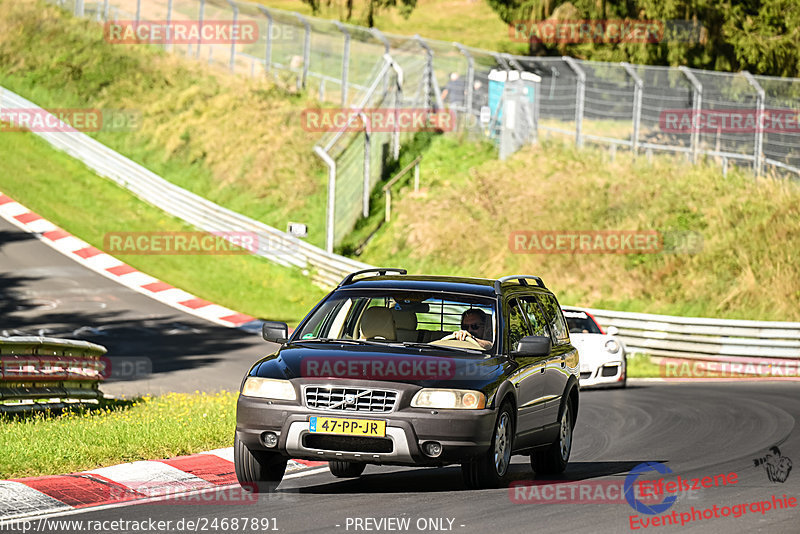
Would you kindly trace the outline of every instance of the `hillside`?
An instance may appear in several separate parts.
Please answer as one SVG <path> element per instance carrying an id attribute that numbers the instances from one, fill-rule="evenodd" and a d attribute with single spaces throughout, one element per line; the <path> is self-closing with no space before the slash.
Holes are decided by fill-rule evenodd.
<path id="1" fill-rule="evenodd" d="M 606 152 L 550 142 L 520 152 L 506 162 L 495 161 L 485 146 L 459 146 L 454 138 L 437 137 L 423 162 L 419 194 L 407 188 L 393 199 L 392 220 L 370 241 L 359 259 L 374 264 L 405 267 L 414 272 L 446 273 L 493 277 L 514 273 L 539 274 L 565 303 L 612 309 L 681 315 L 774 320 L 800 320 L 800 190 L 796 182 L 766 179 L 755 180 L 748 172 L 730 172 L 724 179 L 717 164 L 693 166 L 667 156 L 655 157 L 653 163 L 620 155 L 611 163 Z M 656 232 L 666 236 L 665 249 L 676 243 L 669 238 L 691 231 L 702 236 L 702 249 L 643 254 L 521 253 L 512 250 L 511 232 L 547 230 L 565 232 L 610 230 Z M 531 251 L 529 239 L 522 250 Z"/>

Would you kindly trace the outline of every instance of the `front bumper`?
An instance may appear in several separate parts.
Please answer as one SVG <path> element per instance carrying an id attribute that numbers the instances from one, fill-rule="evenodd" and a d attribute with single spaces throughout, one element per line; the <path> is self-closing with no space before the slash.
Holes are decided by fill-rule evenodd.
<path id="1" fill-rule="evenodd" d="M 600 365 L 590 368 L 582 366 L 579 381 L 581 388 L 619 385 L 625 380 L 626 372 L 626 365 L 624 360 L 604 362 Z"/>
<path id="2" fill-rule="evenodd" d="M 482 454 L 489 448 L 496 418 L 495 410 L 440 410 L 410 407 L 410 400 L 420 387 L 393 383 L 379 386 L 399 390 L 399 395 L 394 411 L 383 413 L 312 409 L 305 406 L 301 395 L 295 402 L 279 401 L 240 396 L 237 405 L 237 437 L 251 450 L 276 451 L 291 458 L 315 460 L 342 460 L 389 465 L 441 465 L 460 462 Z M 361 438 L 351 440 L 343 447 L 340 439 L 328 439 L 330 434 L 310 433 L 308 420 L 312 416 L 382 420 L 386 422 L 386 438 Z M 427 441 L 438 441 L 442 446 L 442 453 L 436 458 L 427 457 L 420 446 Z M 268 431 L 278 435 L 278 445 L 267 449 L 261 435 Z M 335 386 L 376 387 L 374 383 L 352 382 Z"/>

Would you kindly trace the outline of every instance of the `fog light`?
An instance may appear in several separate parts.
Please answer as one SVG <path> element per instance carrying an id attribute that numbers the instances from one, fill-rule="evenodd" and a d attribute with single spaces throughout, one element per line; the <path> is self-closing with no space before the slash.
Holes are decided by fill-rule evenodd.
<path id="1" fill-rule="evenodd" d="M 422 444 L 423 452 L 428 456 L 434 458 L 439 456 L 442 452 L 442 445 L 438 442 L 433 441 L 429 441 Z"/>
<path id="2" fill-rule="evenodd" d="M 278 436 L 273 432 L 265 432 L 261 434 L 261 439 L 264 445 L 269 448 L 273 448 L 277 446 L 278 440 Z"/>

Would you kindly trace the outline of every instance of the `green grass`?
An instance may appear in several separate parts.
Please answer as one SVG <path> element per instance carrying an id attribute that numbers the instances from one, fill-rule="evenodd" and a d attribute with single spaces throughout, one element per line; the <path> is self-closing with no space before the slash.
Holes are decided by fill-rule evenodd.
<path id="1" fill-rule="evenodd" d="M 200 393 L 190 394 L 173 393 L 157 397 L 146 397 L 127 402 L 104 401 L 99 408 L 80 407 L 56 416 L 45 413 L 33 415 L 9 416 L 0 415 L 0 447 L 4 453 L 0 457 L 0 479 L 61 474 L 82 471 L 131 461 L 167 458 L 231 446 L 235 428 L 235 408 L 237 393 L 223 391 L 213 394 Z"/>
<path id="2" fill-rule="evenodd" d="M 681 157 L 655 156 L 652 162 L 620 153 L 612 163 L 606 151 L 551 141 L 521 151 L 502 163 L 482 144 L 463 144 L 455 137 L 436 137 L 423 160 L 420 192 L 400 191 L 393 201 L 392 221 L 367 245 L 359 259 L 368 263 L 409 268 L 410 272 L 494 277 L 517 272 L 539 274 L 564 304 L 672 315 L 793 321 L 800 320 L 800 188 L 790 180 L 764 178 L 756 180 L 746 171 L 732 170 L 724 179 L 717 162 L 709 161 L 692 167 Z M 510 250 L 508 237 L 515 231 L 637 230 L 667 232 L 697 232 L 704 238 L 698 254 L 521 254 Z"/>
<path id="3" fill-rule="evenodd" d="M 126 190 L 94 174 L 81 163 L 54 149 L 32 133 L 1 133 L 0 154 L 4 167 L 0 190 L 39 214 L 98 248 L 103 249 L 103 236 L 109 232 L 129 231 L 136 232 L 193 231 L 192 227 L 139 200 Z M 296 324 L 324 294 L 297 270 L 281 267 L 253 255 L 115 255 L 120 259 L 149 274 L 213 302 L 256 316 Z"/>
<path id="4" fill-rule="evenodd" d="M 627 374 L 628 378 L 657 378 L 661 377 L 661 368 L 657 364 L 653 362 L 650 356 L 643 354 L 633 354 L 627 356 Z"/>
<path id="5" fill-rule="evenodd" d="M 458 42 L 465 45 L 496 51 L 514 53 L 527 53 L 527 43 L 521 43 L 511 40 L 508 27 L 486 2 L 470 0 L 418 0 L 415 8 L 407 19 L 396 8 L 381 10 L 375 18 L 375 27 L 387 33 L 411 36 L 418 34 L 426 38 L 449 42 Z M 267 6 L 308 15 L 312 14 L 309 5 L 299 0 L 256 0 Z M 344 20 L 345 14 L 342 3 L 323 3 L 320 7 L 319 17 Z M 351 24 L 366 25 L 366 1 L 355 1 Z"/>

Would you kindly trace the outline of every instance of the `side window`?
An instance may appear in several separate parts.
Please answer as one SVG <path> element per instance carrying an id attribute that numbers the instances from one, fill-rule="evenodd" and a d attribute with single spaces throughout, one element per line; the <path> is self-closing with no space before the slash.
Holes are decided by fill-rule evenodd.
<path id="1" fill-rule="evenodd" d="M 531 296 L 521 299 L 521 304 L 532 330 L 532 335 L 539 336 L 549 336 L 547 328 L 548 321 L 546 319 L 542 311 L 535 298 Z"/>
<path id="2" fill-rule="evenodd" d="M 536 296 L 542 305 L 547 323 L 549 324 L 555 340 L 556 345 L 569 342 L 569 336 L 567 327 L 560 307 L 556 299 L 552 295 L 545 294 Z"/>
<path id="3" fill-rule="evenodd" d="M 518 342 L 521 338 L 530 334 L 524 314 L 517 300 L 513 299 L 508 302 L 508 345 L 509 351 L 513 351 L 517 349 Z"/>

